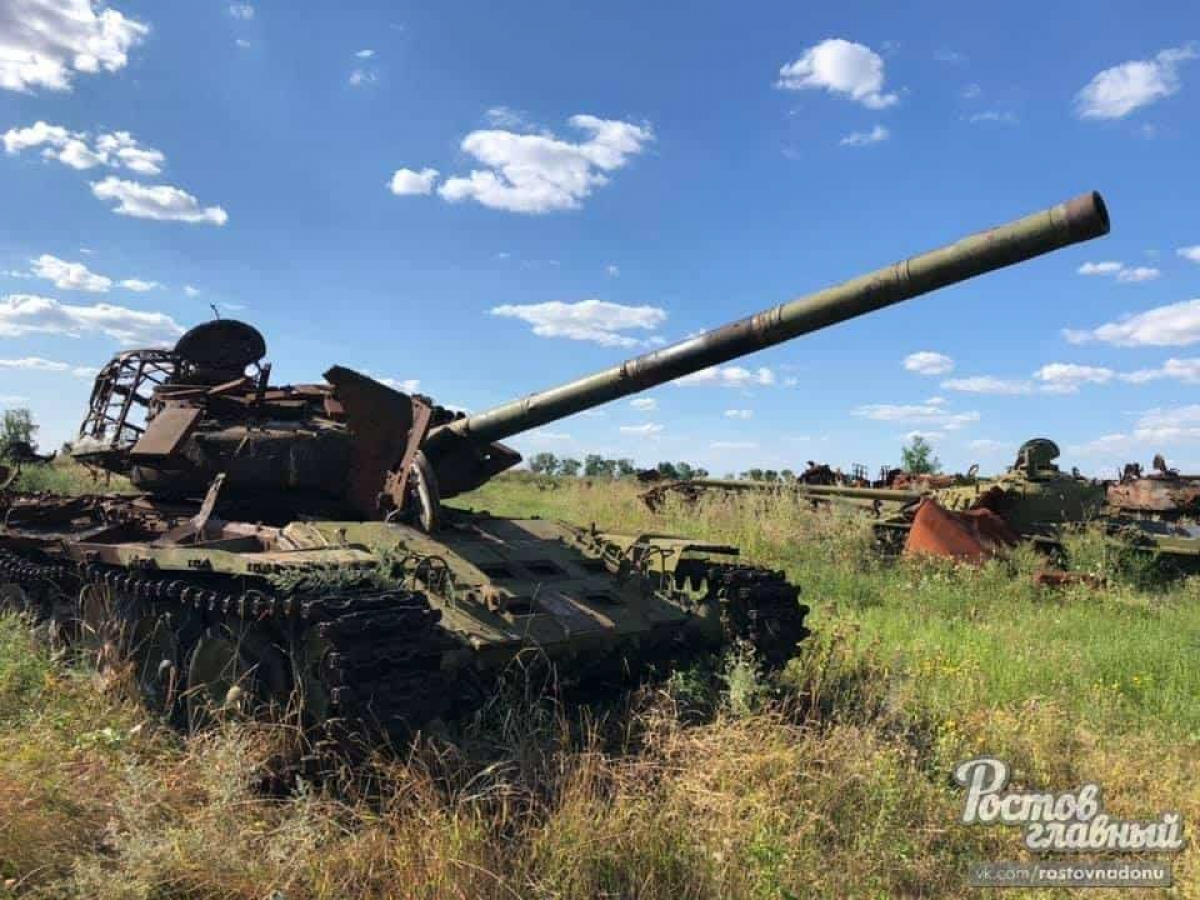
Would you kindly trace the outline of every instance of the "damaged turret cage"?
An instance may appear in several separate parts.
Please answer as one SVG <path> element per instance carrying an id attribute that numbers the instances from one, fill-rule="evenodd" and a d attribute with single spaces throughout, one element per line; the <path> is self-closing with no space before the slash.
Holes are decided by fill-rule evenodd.
<path id="1" fill-rule="evenodd" d="M 405 736 L 431 720 L 475 709 L 500 671 L 517 660 L 549 660 L 565 683 L 625 679 L 745 640 L 768 666 L 783 665 L 804 637 L 806 608 L 782 574 L 740 561 L 735 547 L 664 535 L 615 533 L 534 518 L 512 519 L 452 509 L 442 501 L 473 490 L 520 461 L 519 453 L 499 442 L 521 432 L 913 297 L 1108 232 L 1108 218 L 1099 194 L 1087 195 L 546 391 L 468 417 L 335 365 L 318 385 L 272 386 L 263 336 L 240 321 L 216 321 L 195 327 L 172 348 L 123 352 L 100 371 L 73 454 L 88 465 L 128 476 L 139 494 L 70 496 L 0 492 L 0 601 L 28 610 L 54 633 L 79 640 L 101 659 L 130 658 L 146 703 L 178 723 L 203 722 L 219 709 L 296 708 L 309 730 L 342 746 Z"/>

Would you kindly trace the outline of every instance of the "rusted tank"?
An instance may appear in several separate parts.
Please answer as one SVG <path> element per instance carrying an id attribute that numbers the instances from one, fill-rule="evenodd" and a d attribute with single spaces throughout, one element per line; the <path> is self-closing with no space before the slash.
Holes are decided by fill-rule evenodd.
<path id="1" fill-rule="evenodd" d="M 783 574 L 740 562 L 735 548 L 660 535 L 627 535 L 543 520 L 500 518 L 447 507 L 442 501 L 473 490 L 521 460 L 502 440 L 592 407 L 943 287 L 1108 232 L 1108 216 L 1098 194 L 1090 194 L 548 390 L 467 417 L 338 365 L 313 385 L 273 386 L 262 335 L 244 323 L 217 320 L 190 330 L 174 348 L 122 352 L 99 374 L 74 452 L 78 460 L 131 478 L 137 496 L 2 495 L 0 505 L 0 596 L 44 619 L 52 632 L 76 636 L 102 660 L 118 653 L 132 658 L 143 695 L 163 716 L 195 723 L 228 709 L 295 709 L 311 732 L 340 746 L 407 734 L 431 720 L 474 709 L 500 671 L 530 659 L 555 663 L 563 681 L 627 677 L 744 639 L 772 666 L 785 663 L 805 634 L 805 608 Z"/>
<path id="2" fill-rule="evenodd" d="M 1200 514 L 1200 475 L 1183 475 L 1176 469 L 1169 468 L 1162 456 L 1158 454 L 1153 461 L 1153 471 L 1145 474 L 1138 463 L 1127 464 L 1122 471 L 1121 478 L 1107 487 L 1106 502 L 1111 512 L 1123 515 L 1141 515 L 1163 519 L 1194 518 Z"/>

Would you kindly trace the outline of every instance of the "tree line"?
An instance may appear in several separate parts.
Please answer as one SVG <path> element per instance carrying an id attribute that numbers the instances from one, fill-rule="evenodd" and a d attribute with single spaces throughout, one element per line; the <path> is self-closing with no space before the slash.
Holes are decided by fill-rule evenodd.
<path id="1" fill-rule="evenodd" d="M 635 476 L 639 471 L 631 458 L 610 458 L 597 454 L 588 454 L 582 460 L 570 457 L 561 457 L 549 452 L 541 452 L 528 459 L 529 469 L 536 474 L 571 477 L 604 478 L 622 478 Z M 703 468 L 683 461 L 678 462 L 662 461 L 654 468 L 662 478 L 677 480 L 707 477 L 709 472 Z"/>

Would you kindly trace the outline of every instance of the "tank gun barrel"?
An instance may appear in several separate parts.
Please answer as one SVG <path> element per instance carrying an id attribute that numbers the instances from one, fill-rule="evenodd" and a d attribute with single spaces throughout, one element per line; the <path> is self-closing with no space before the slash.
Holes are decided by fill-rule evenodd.
<path id="1" fill-rule="evenodd" d="M 474 442 L 499 441 L 519 433 L 812 332 L 982 274 L 1108 233 L 1109 217 L 1100 193 L 1091 192 L 1012 222 L 964 238 L 952 244 L 910 258 L 824 290 L 798 298 L 676 344 L 633 358 L 619 365 L 443 425 L 428 436 L 432 447 L 451 435 Z"/>

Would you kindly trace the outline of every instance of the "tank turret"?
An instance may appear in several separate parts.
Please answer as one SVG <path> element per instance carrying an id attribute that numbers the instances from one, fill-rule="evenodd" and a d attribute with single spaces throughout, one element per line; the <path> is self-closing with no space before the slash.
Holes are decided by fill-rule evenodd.
<path id="1" fill-rule="evenodd" d="M 172 349 L 121 353 L 100 373 L 74 454 L 85 462 L 128 474 L 136 485 L 155 495 L 194 499 L 221 484 L 221 506 L 235 501 L 259 520 L 286 519 L 301 513 L 374 519 L 417 518 L 430 530 L 438 520 L 439 499 L 472 490 L 520 461 L 519 453 L 499 442 L 545 424 L 929 292 L 1108 232 L 1109 220 L 1101 195 L 1089 192 L 1067 202 L 789 302 L 562 385 L 467 416 L 436 405 L 427 397 L 402 393 L 340 365 L 325 372 L 325 384 L 271 387 L 263 337 L 248 324 L 226 320 L 206 323 L 186 333 Z"/>

